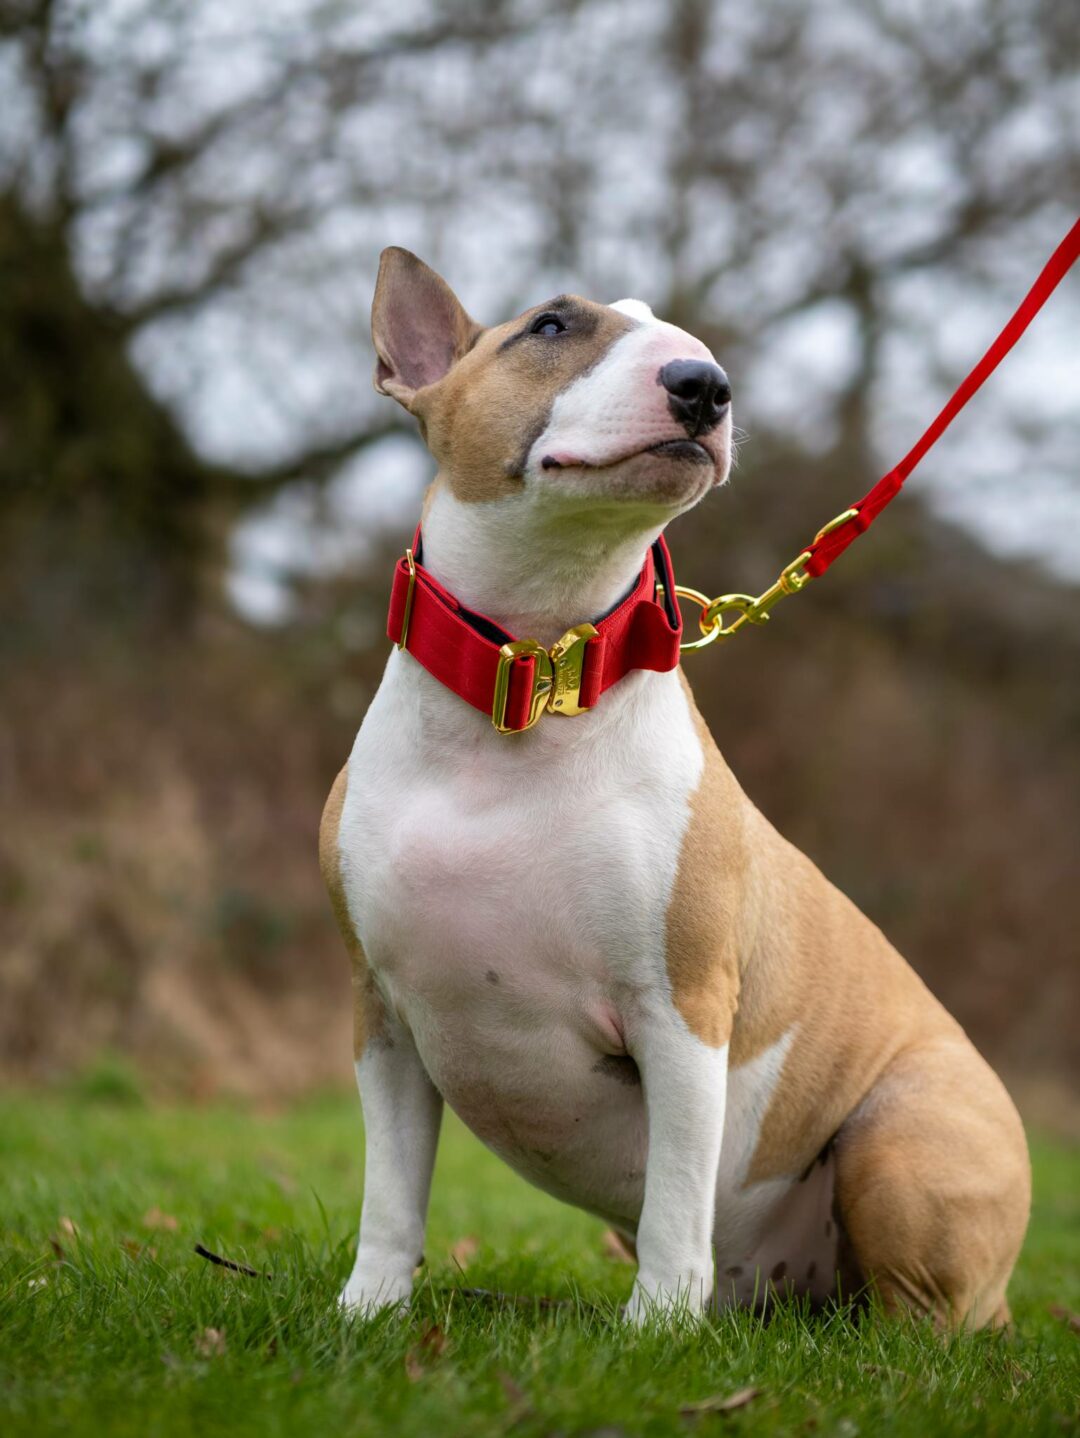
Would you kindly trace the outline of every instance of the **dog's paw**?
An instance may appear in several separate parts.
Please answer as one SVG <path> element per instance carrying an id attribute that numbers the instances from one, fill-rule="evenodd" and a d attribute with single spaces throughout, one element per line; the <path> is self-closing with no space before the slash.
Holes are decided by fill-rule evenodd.
<path id="1" fill-rule="evenodd" d="M 699 1319 L 705 1313 L 712 1284 L 712 1275 L 705 1276 L 690 1272 L 670 1282 L 650 1282 L 639 1275 L 630 1298 L 622 1313 L 624 1321 L 637 1328 Z"/>
<path id="2" fill-rule="evenodd" d="M 411 1301 L 412 1277 L 386 1277 L 376 1278 L 370 1275 L 358 1275 L 354 1271 L 339 1296 L 339 1307 L 351 1317 L 370 1318 L 389 1309 L 393 1309 L 403 1316 L 408 1310 Z"/>

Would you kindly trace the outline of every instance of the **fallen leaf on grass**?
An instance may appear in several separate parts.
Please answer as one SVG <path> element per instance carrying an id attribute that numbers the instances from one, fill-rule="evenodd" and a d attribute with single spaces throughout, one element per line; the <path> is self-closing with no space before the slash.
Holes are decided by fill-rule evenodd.
<path id="1" fill-rule="evenodd" d="M 280 1190 L 287 1198 L 296 1194 L 298 1190 L 297 1180 L 287 1168 L 278 1155 L 271 1153 L 263 1153 L 258 1160 L 265 1174 Z"/>
<path id="2" fill-rule="evenodd" d="M 225 1330 L 213 1327 L 208 1327 L 196 1338 L 195 1345 L 196 1350 L 201 1356 L 206 1358 L 224 1355 L 227 1349 Z"/>
<path id="3" fill-rule="evenodd" d="M 57 1226 L 59 1234 L 49 1234 L 48 1241 L 56 1262 L 61 1263 L 65 1261 L 67 1256 L 59 1235 L 62 1234 L 65 1238 L 77 1240 L 79 1236 L 76 1226 L 69 1217 L 62 1216 L 58 1220 Z"/>
<path id="4" fill-rule="evenodd" d="M 410 1347 L 405 1356 L 405 1367 L 406 1375 L 410 1382 L 418 1382 L 427 1370 L 445 1351 L 447 1341 L 444 1333 L 438 1325 L 430 1325 L 422 1334 L 417 1343 Z"/>
<path id="5" fill-rule="evenodd" d="M 172 1231 L 178 1230 L 179 1224 L 177 1218 L 164 1212 L 159 1207 L 154 1206 L 145 1213 L 141 1221 L 143 1227 L 150 1229 L 158 1229 Z"/>
<path id="6" fill-rule="evenodd" d="M 121 1240 L 121 1246 L 130 1257 L 136 1260 L 145 1255 L 151 1259 L 155 1259 L 157 1255 L 156 1247 L 145 1245 L 133 1237 L 126 1237 Z"/>
<path id="7" fill-rule="evenodd" d="M 636 1258 L 624 1239 L 612 1229 L 608 1229 L 603 1232 L 601 1243 L 604 1256 L 611 1261 L 628 1264 L 635 1264 Z"/>
<path id="8" fill-rule="evenodd" d="M 754 1387 L 745 1387 L 727 1395 L 714 1395 L 704 1399 L 682 1405 L 678 1410 L 681 1417 L 692 1417 L 705 1413 L 728 1413 L 736 1411 L 746 1406 L 761 1395 L 762 1389 Z"/>
<path id="9" fill-rule="evenodd" d="M 510 1423 L 515 1424 L 531 1412 L 531 1406 L 525 1392 L 511 1375 L 504 1370 L 496 1370 L 496 1377 L 510 1406 L 508 1417 Z"/>
<path id="10" fill-rule="evenodd" d="M 1074 1332 L 1080 1333 L 1080 1315 L 1060 1304 L 1051 1304 L 1048 1309 L 1049 1313 L 1055 1318 L 1064 1323 Z"/>
<path id="11" fill-rule="evenodd" d="M 462 1270 L 466 1269 L 470 1261 L 477 1253 L 479 1246 L 479 1240 L 471 1234 L 458 1239 L 450 1248 L 450 1256 L 453 1262 Z"/>

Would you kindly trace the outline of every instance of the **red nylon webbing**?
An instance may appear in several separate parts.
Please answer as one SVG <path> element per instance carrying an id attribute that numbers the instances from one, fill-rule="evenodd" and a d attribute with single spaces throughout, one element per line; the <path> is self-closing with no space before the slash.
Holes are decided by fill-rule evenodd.
<path id="1" fill-rule="evenodd" d="M 1080 222 L 1079 218 L 1050 258 L 1032 287 L 999 335 L 905 457 L 855 505 L 856 515 L 807 547 L 810 555 L 805 567 L 810 576 L 819 577 L 859 535 L 864 532 L 899 491 L 902 485 L 924 456 L 1014 346 L 1080 255 Z"/>

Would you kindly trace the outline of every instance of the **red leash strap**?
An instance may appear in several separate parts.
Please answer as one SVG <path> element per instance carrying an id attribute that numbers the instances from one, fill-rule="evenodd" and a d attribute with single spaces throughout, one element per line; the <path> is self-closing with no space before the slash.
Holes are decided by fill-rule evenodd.
<path id="1" fill-rule="evenodd" d="M 818 578 L 860 534 L 864 532 L 896 495 L 910 474 L 963 408 L 1014 346 L 1080 255 L 1080 220 L 1076 221 L 1048 261 L 1034 284 L 1002 331 L 906 456 L 857 503 L 850 514 L 833 528 L 828 528 L 807 548 L 806 573 Z"/>

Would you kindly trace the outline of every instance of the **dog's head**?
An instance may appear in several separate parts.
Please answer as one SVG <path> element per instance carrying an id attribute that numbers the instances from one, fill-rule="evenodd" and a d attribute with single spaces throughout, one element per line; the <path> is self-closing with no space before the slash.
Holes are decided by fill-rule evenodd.
<path id="1" fill-rule="evenodd" d="M 377 359 L 375 386 L 415 415 L 439 467 L 440 480 L 460 503 L 491 503 L 528 496 L 546 511 L 617 507 L 644 511 L 659 524 L 692 505 L 728 476 L 731 450 L 731 407 L 728 380 L 705 345 L 679 328 L 656 319 L 645 304 L 629 299 L 610 306 L 565 294 L 534 307 L 508 323 L 487 330 L 472 320 L 445 282 L 410 252 L 394 247 L 383 252 L 373 307 L 372 326 Z"/>

